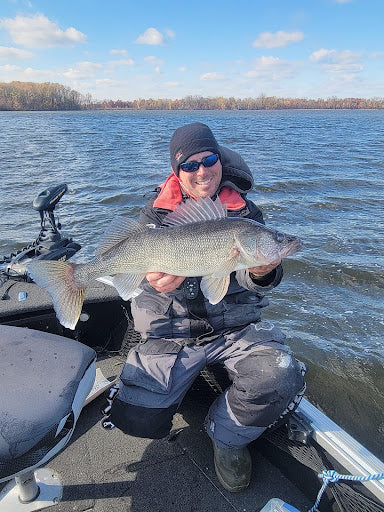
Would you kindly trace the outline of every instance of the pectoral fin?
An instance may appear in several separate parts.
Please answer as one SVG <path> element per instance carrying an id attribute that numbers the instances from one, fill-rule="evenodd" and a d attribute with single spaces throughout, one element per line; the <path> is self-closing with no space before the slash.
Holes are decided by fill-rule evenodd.
<path id="1" fill-rule="evenodd" d="M 134 295 L 136 290 L 144 278 L 146 274 L 116 274 L 112 279 L 112 283 L 118 292 L 120 296 L 123 300 L 129 300 Z"/>
<path id="2" fill-rule="evenodd" d="M 230 280 L 230 275 L 226 275 L 228 276 L 222 277 L 204 276 L 201 281 L 200 287 L 204 295 L 208 300 L 212 304 L 216 304 L 220 302 L 223 298 L 227 292 Z"/>
<path id="3" fill-rule="evenodd" d="M 233 248 L 229 259 L 221 266 L 219 270 L 215 271 L 212 275 L 212 277 L 216 278 L 225 277 L 233 272 L 237 268 L 238 264 L 239 256 L 240 252 L 237 248 Z"/>

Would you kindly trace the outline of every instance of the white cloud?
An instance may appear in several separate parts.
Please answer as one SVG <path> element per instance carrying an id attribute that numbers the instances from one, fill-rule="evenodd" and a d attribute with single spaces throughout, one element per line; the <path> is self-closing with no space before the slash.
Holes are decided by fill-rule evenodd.
<path id="1" fill-rule="evenodd" d="M 180 86 L 180 83 L 175 81 L 176 82 L 165 82 L 165 85 L 168 87 L 176 87 Z"/>
<path id="2" fill-rule="evenodd" d="M 35 82 L 52 81 L 54 82 L 59 80 L 60 78 L 59 74 L 53 70 L 48 70 L 36 69 L 29 67 L 24 69 L 18 66 L 12 65 L 6 65 L 4 66 L 0 66 L 0 76 L 3 81 L 13 81 L 17 80 L 22 81 L 33 81 Z"/>
<path id="3" fill-rule="evenodd" d="M 148 57 L 144 57 L 144 61 L 154 67 L 154 71 L 159 74 L 161 73 L 161 66 L 163 65 L 163 61 L 154 56 L 146 56 Z"/>
<path id="4" fill-rule="evenodd" d="M 36 69 L 29 67 L 22 72 L 28 81 L 47 81 L 56 80 L 58 76 L 57 72 L 53 70 L 44 70 Z"/>
<path id="5" fill-rule="evenodd" d="M 5 64 L 7 65 L 0 66 L 0 72 L 4 72 L 6 73 L 11 72 L 20 71 L 23 69 L 20 67 L 15 65 Z"/>
<path id="6" fill-rule="evenodd" d="M 288 78 L 294 75 L 296 70 L 297 70 L 298 64 L 282 60 L 281 58 L 270 56 L 262 56 L 254 61 L 252 69 L 245 74 L 246 77 L 267 80 L 279 80 L 284 78 Z"/>
<path id="7" fill-rule="evenodd" d="M 187 68 L 183 66 L 182 66 L 177 69 L 181 72 L 185 72 Z"/>
<path id="8" fill-rule="evenodd" d="M 127 55 L 128 53 L 126 49 L 111 49 L 109 53 L 113 55 Z"/>
<path id="9" fill-rule="evenodd" d="M 94 82 L 95 85 L 100 86 L 115 86 L 121 83 L 119 81 L 108 78 L 104 78 L 102 79 L 96 79 Z"/>
<path id="10" fill-rule="evenodd" d="M 29 59 L 33 57 L 33 54 L 29 51 L 11 47 L 0 46 L 0 60 L 4 60 L 25 59 Z"/>
<path id="11" fill-rule="evenodd" d="M 150 27 L 142 34 L 137 38 L 135 42 L 139 44 L 156 45 L 162 45 L 166 44 L 166 40 L 162 33 L 156 29 L 152 27 Z"/>
<path id="12" fill-rule="evenodd" d="M 304 38 L 304 34 L 301 32 L 289 32 L 279 31 L 275 33 L 265 32 L 260 34 L 257 39 L 253 42 L 252 46 L 256 47 L 269 48 L 273 48 L 284 47 L 292 43 L 295 43 L 300 41 Z"/>
<path id="13" fill-rule="evenodd" d="M 64 77 L 72 79 L 85 79 L 93 77 L 96 71 L 100 70 L 104 67 L 98 63 L 94 63 L 87 61 L 83 61 L 82 62 L 78 62 L 75 66 L 62 73 Z"/>
<path id="14" fill-rule="evenodd" d="M 363 71 L 364 67 L 362 64 L 356 63 L 340 63 L 336 64 L 325 64 L 323 67 L 324 70 L 329 73 L 353 73 L 351 74 L 357 73 Z"/>
<path id="15" fill-rule="evenodd" d="M 136 63 L 135 62 L 133 59 L 129 58 L 127 59 L 122 59 L 110 61 L 108 62 L 108 66 L 110 66 L 112 68 L 128 66 L 132 66 Z"/>
<path id="16" fill-rule="evenodd" d="M 329 73 L 357 73 L 363 70 L 364 68 L 362 64 L 362 54 L 359 52 L 354 52 L 350 50 L 337 51 L 333 49 L 329 50 L 323 48 L 310 54 L 310 60 L 320 64 L 323 70 Z"/>
<path id="17" fill-rule="evenodd" d="M 209 81 L 214 80 L 212 81 L 220 80 L 224 80 L 226 79 L 225 75 L 220 73 L 214 72 L 209 72 L 211 73 L 206 73 L 200 76 L 200 80 L 205 81 Z"/>
<path id="18" fill-rule="evenodd" d="M 370 58 L 375 59 L 381 58 L 384 57 L 384 52 L 372 52 L 369 56 Z"/>
<path id="19" fill-rule="evenodd" d="M 310 55 L 310 60 L 317 62 L 327 58 L 336 53 L 336 50 L 331 50 L 323 49 L 323 48 L 319 50 L 314 52 Z"/>
<path id="20" fill-rule="evenodd" d="M 0 27 L 4 28 L 9 31 L 11 37 L 14 42 L 23 46 L 31 48 L 45 48 L 72 45 L 78 43 L 82 43 L 87 41 L 87 37 L 81 32 L 72 27 L 65 30 L 60 29 L 57 24 L 51 21 L 42 14 L 38 14 L 29 17 L 17 16 L 14 18 L 8 18 L 0 20 Z"/>
<path id="21" fill-rule="evenodd" d="M 163 61 L 154 56 L 146 56 L 145 58 L 144 56 L 144 61 L 148 63 L 153 66 L 158 66 L 156 67 L 163 65 Z"/>

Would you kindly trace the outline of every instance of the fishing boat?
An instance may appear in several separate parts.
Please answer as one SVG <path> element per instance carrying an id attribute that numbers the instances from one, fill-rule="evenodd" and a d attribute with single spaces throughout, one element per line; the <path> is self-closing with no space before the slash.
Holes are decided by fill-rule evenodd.
<path id="1" fill-rule="evenodd" d="M 211 403 L 227 384 L 227 378 L 220 368 L 208 367 L 201 372 L 175 416 L 172 431 L 166 439 L 154 440 L 130 437 L 108 423 L 108 405 L 118 385 L 119 375 L 129 349 L 140 340 L 131 320 L 129 302 L 123 301 L 105 278 L 90 285 L 80 318 L 75 330 L 66 329 L 58 321 L 49 295 L 28 278 L 26 263 L 34 258 L 64 260 L 71 258 L 81 247 L 73 240 L 62 236 L 54 216 L 54 208 L 66 190 L 66 184 L 45 189 L 33 203 L 41 218 L 41 231 L 35 242 L 0 261 L 0 394 L 0 511 L 26 511 L 52 507 L 58 512 L 77 511 L 233 511 L 256 511 L 384 512 L 384 463 L 305 398 L 287 422 L 266 432 L 250 445 L 253 462 L 253 476 L 249 488 L 241 493 L 229 493 L 221 487 L 215 475 L 211 443 L 202 426 L 205 415 Z"/>

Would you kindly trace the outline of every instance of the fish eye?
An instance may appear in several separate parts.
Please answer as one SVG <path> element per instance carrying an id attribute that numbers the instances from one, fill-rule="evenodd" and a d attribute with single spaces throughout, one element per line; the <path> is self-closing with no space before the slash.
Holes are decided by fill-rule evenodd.
<path id="1" fill-rule="evenodd" d="M 285 239 L 285 234 L 280 232 L 275 232 L 275 240 L 279 243 L 283 242 Z"/>

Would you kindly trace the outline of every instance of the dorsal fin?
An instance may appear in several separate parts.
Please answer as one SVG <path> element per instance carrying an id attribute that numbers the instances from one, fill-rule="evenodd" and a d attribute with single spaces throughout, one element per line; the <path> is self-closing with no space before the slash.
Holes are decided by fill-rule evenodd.
<path id="1" fill-rule="evenodd" d="M 111 222 L 102 236 L 100 240 L 100 245 L 95 255 L 101 255 L 118 244 L 123 241 L 133 232 L 140 231 L 147 228 L 144 225 L 140 224 L 135 220 L 133 220 L 127 217 L 119 217 Z"/>
<path id="2" fill-rule="evenodd" d="M 198 198 L 197 200 L 189 199 L 184 203 L 180 203 L 175 210 L 166 216 L 163 222 L 164 226 L 172 226 L 181 225 L 204 221 L 221 219 L 227 217 L 227 210 L 218 197 L 214 202 L 211 198 Z"/>

